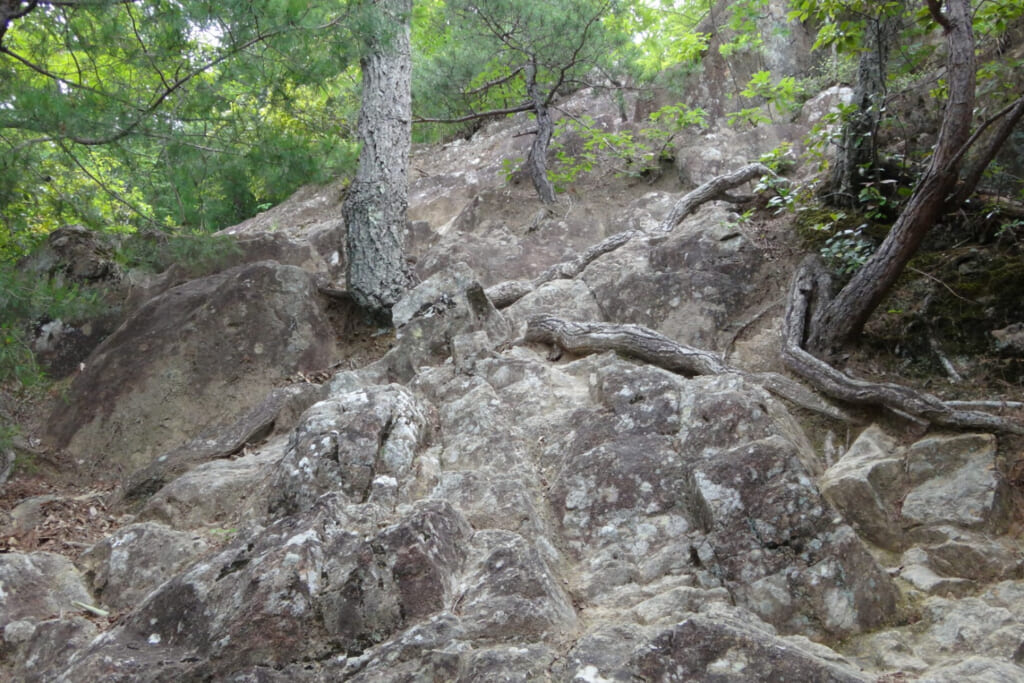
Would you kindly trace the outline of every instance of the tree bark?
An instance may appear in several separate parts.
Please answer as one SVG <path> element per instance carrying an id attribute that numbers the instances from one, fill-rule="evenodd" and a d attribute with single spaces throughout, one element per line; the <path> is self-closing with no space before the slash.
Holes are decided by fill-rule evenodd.
<path id="1" fill-rule="evenodd" d="M 877 133 L 884 106 L 888 60 L 890 46 L 896 35 L 900 18 L 882 7 L 878 16 L 868 18 L 865 30 L 865 45 L 859 61 L 858 75 L 852 103 L 856 108 L 844 127 L 843 136 L 831 181 L 829 201 L 839 206 L 850 207 L 855 206 L 861 189 L 868 180 L 877 179 L 878 157 Z"/>
<path id="2" fill-rule="evenodd" d="M 927 168 L 903 211 L 882 244 L 864 266 L 827 306 L 816 327 L 811 330 L 810 346 L 817 353 L 830 354 L 861 332 L 866 322 L 899 276 L 927 233 L 942 216 L 948 199 L 957 182 L 962 148 L 969 139 L 975 88 L 975 63 L 970 0 L 948 0 L 949 13 L 943 17 L 950 27 L 947 34 L 948 55 L 947 64 L 949 98 L 934 153 Z"/>
<path id="3" fill-rule="evenodd" d="M 536 80 L 537 67 L 535 61 L 526 67 L 525 76 L 527 92 L 535 114 L 537 123 L 537 130 L 525 166 L 538 195 L 545 204 L 555 204 L 555 190 L 547 175 L 546 156 L 554 130 L 554 124 L 549 108 Z"/>
<path id="4" fill-rule="evenodd" d="M 991 135 L 985 147 L 965 172 L 964 177 L 955 195 L 947 207 L 947 211 L 954 211 L 960 208 L 974 193 L 983 176 L 985 170 L 1003 147 L 1007 139 L 1024 116 L 1024 95 L 1012 103 L 996 116 L 1002 119 L 999 126 Z M 990 119 L 986 124 L 991 123 L 994 119 Z M 975 135 L 980 133 L 981 129 Z"/>
<path id="5" fill-rule="evenodd" d="M 661 225 L 661 229 L 667 232 L 672 230 L 687 216 L 703 204 L 709 201 L 717 199 L 729 199 L 727 191 L 758 177 L 776 175 L 766 165 L 756 162 L 747 165 L 730 173 L 715 177 L 683 196 L 675 205 Z"/>
<path id="6" fill-rule="evenodd" d="M 685 376 L 733 374 L 760 385 L 770 392 L 802 407 L 841 421 L 856 422 L 854 418 L 845 411 L 820 398 L 807 388 L 792 380 L 776 373 L 749 373 L 728 365 L 718 354 L 680 344 L 648 328 L 638 325 L 595 322 L 569 322 L 553 316 L 541 315 L 528 320 L 524 341 L 551 344 L 574 354 L 581 355 L 611 351 L 628 356 Z"/>
<path id="7" fill-rule="evenodd" d="M 1024 435 L 1024 423 L 979 411 L 964 410 L 955 402 L 945 402 L 935 396 L 892 383 L 873 383 L 849 376 L 809 353 L 803 347 L 807 326 L 814 321 L 814 303 L 827 276 L 821 263 L 816 257 L 811 257 L 800 266 L 791 285 L 786 315 L 783 325 L 783 361 L 786 367 L 807 381 L 816 389 L 827 396 L 856 405 L 881 407 L 931 423 L 959 428 L 983 429 Z"/>
<path id="8" fill-rule="evenodd" d="M 404 253 L 408 200 L 408 167 L 411 144 L 411 74 L 410 23 L 412 0 L 375 0 L 375 8 L 388 30 L 385 35 L 368 37 L 366 54 L 362 59 L 362 97 L 358 125 L 358 134 L 362 145 L 356 174 L 342 208 L 346 229 L 347 270 L 346 277 L 348 291 L 359 305 L 379 316 L 386 316 L 395 302 L 407 291 L 413 281 Z"/>

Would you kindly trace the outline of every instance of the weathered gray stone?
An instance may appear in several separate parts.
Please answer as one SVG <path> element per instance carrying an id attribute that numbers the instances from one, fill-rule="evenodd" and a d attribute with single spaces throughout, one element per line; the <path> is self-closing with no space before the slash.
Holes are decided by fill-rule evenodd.
<path id="1" fill-rule="evenodd" d="M 7 635 L 11 628 L 4 628 L 5 647 L 13 645 L 12 652 L 6 653 L 11 661 L 16 662 L 11 679 L 29 683 L 52 681 L 61 670 L 67 665 L 71 657 L 88 645 L 98 633 L 96 625 L 82 617 L 74 616 L 67 618 L 46 620 L 37 623 L 23 622 L 12 622 L 8 627 L 15 624 L 28 624 L 29 628 L 23 631 L 22 638 L 15 642 Z"/>
<path id="2" fill-rule="evenodd" d="M 694 477 L 707 510 L 710 556 L 702 561 L 723 578 L 739 603 L 786 632 L 841 636 L 876 627 L 894 618 L 898 593 L 887 575 L 875 562 L 849 527 L 841 524 L 835 512 L 825 503 L 802 470 L 791 446 L 776 437 L 741 446 L 698 465 Z"/>
<path id="3" fill-rule="evenodd" d="M 918 679 L 923 683 L 959 683 L 963 681 L 984 681 L 988 683 L 1018 683 L 1024 679 L 1024 668 L 1007 662 L 980 657 L 969 657 L 963 661 L 945 666 L 935 670 L 927 672 Z"/>
<path id="4" fill-rule="evenodd" d="M 1020 578 L 1024 569 L 1024 556 L 1019 548 L 1010 540 L 950 526 L 916 528 L 909 536 L 927 557 L 927 565 L 943 577 L 962 577 L 978 581 L 988 582 Z"/>
<path id="5" fill-rule="evenodd" d="M 990 333 L 995 340 L 995 346 L 997 350 L 1006 355 L 1017 356 L 1024 356 L 1024 323 L 1017 322 L 1000 329 L 990 331 Z"/>
<path id="6" fill-rule="evenodd" d="M 147 594 L 205 553 L 210 545 L 199 535 L 174 530 L 154 522 L 144 522 L 125 526 L 87 550 L 78 561 L 94 592 L 105 605 L 114 609 L 130 608 L 140 603 Z"/>
<path id="7" fill-rule="evenodd" d="M 745 313 L 757 310 L 772 293 L 765 288 L 760 272 L 766 265 L 762 254 L 733 223 L 733 216 L 719 206 L 705 205 L 667 236 L 637 238 L 592 263 L 580 276 L 592 292 L 606 320 L 647 326 L 681 343 L 711 350 L 721 350 L 731 338 L 730 321 L 744 318 Z"/>
<path id="8" fill-rule="evenodd" d="M 361 503 L 370 500 L 376 480 L 389 477 L 396 484 L 406 481 L 418 451 L 425 443 L 428 433 L 428 418 L 426 410 L 407 389 L 398 385 L 385 385 L 348 393 L 316 403 L 303 416 L 290 441 L 284 457 L 276 468 L 269 510 L 293 513 L 308 510 L 322 493 L 339 490 L 351 501 Z"/>
<path id="9" fill-rule="evenodd" d="M 339 680 L 367 682 L 408 680 L 418 674 L 429 680 L 454 680 L 470 647 L 464 640 L 465 632 L 459 619 L 446 611 L 434 615 L 397 634 L 392 639 L 368 649 L 356 656 L 340 657 L 325 664 L 321 680 Z"/>
<path id="10" fill-rule="evenodd" d="M 722 681 L 785 680 L 802 681 L 857 682 L 874 680 L 859 672 L 854 666 L 828 649 L 801 638 L 778 638 L 768 625 L 759 624 L 756 619 L 723 608 L 709 614 L 689 615 L 677 624 L 660 633 L 633 655 L 631 665 L 634 675 L 646 680 L 679 682 L 695 680 Z"/>
<path id="11" fill-rule="evenodd" d="M 19 620 L 43 620 L 70 612 L 81 611 L 74 605 L 75 601 L 92 604 L 93 599 L 81 574 L 71 561 L 61 555 L 48 552 L 34 552 L 29 554 L 15 553 L 0 554 L 0 626 Z"/>
<path id="12" fill-rule="evenodd" d="M 728 604 L 732 603 L 732 597 L 725 588 L 702 589 L 689 586 L 678 586 L 660 593 L 638 604 L 633 608 L 637 616 L 637 622 L 644 625 L 659 624 L 663 625 L 678 621 L 679 615 L 694 612 L 701 612 L 709 609 L 712 603 Z"/>
<path id="13" fill-rule="evenodd" d="M 542 314 L 551 314 L 570 321 L 604 321 L 604 315 L 593 294 L 585 282 L 578 279 L 557 279 L 543 284 L 502 311 L 511 324 L 516 337 L 521 337 L 530 318 Z"/>
<path id="14" fill-rule="evenodd" d="M 924 602 L 923 609 L 928 622 L 927 636 L 937 647 L 946 652 L 974 652 L 986 654 L 981 648 L 984 642 L 995 632 L 1002 628 L 1013 626 L 1018 623 L 1018 619 L 1005 607 L 993 606 L 978 598 L 969 597 L 957 600 L 940 597 L 933 597 Z"/>
<path id="15" fill-rule="evenodd" d="M 334 348 L 334 337 L 324 309 L 316 295 L 314 277 L 299 268 L 261 261 L 183 284 L 147 302 L 96 349 L 53 412 L 47 427 L 47 439 L 101 472 L 120 469 L 129 473 L 149 464 L 154 458 L 201 434 L 205 427 L 229 422 L 261 402 L 274 386 L 295 372 L 320 370 L 329 364 Z"/>
<path id="16" fill-rule="evenodd" d="M 488 299 L 474 272 L 463 263 L 457 263 L 419 284 L 396 303 L 392 309 L 392 317 L 396 330 L 396 345 L 381 361 L 392 373 L 404 381 L 413 378 L 420 366 L 439 363 L 452 355 L 451 342 L 458 336 L 484 330 L 492 347 L 507 340 L 512 332 L 509 324 Z"/>
<path id="17" fill-rule="evenodd" d="M 966 435 L 932 437 L 916 442 L 907 451 L 906 458 L 909 481 L 912 488 L 905 497 L 901 510 L 905 526 L 951 524 L 999 532 L 1004 529 L 1007 522 L 1008 506 L 1006 484 L 997 467 L 995 437 L 984 434 L 964 434 Z"/>
<path id="18" fill-rule="evenodd" d="M 166 484 L 148 500 L 136 517 L 141 521 L 156 521 L 178 530 L 210 529 L 229 534 L 244 522 L 264 518 L 271 492 L 267 490 L 267 478 L 272 468 L 283 456 L 288 440 L 288 435 L 279 435 L 250 453 L 234 459 L 218 459 L 197 466 Z"/>
<path id="19" fill-rule="evenodd" d="M 632 683 L 636 679 L 629 661 L 632 654 L 646 644 L 650 634 L 649 630 L 632 624 L 602 624 L 577 639 L 573 647 L 554 667 L 555 680 L 566 681 L 607 681 Z"/>
<path id="20" fill-rule="evenodd" d="M 103 667 L 129 676 L 148 662 L 130 654 L 132 650 L 152 651 L 156 645 L 178 663 L 173 674 L 181 677 L 220 676 L 256 664 L 280 665 L 305 659 L 321 659 L 339 651 L 355 654 L 389 638 L 409 620 L 421 619 L 453 603 L 471 531 L 461 516 L 446 503 L 418 504 L 395 525 L 368 534 L 380 521 L 372 505 L 347 508 L 340 496 L 324 496 L 304 518 L 288 517 L 251 536 L 233 542 L 217 555 L 191 567 L 156 590 L 124 621 L 74 662 L 67 675 L 74 680 L 89 680 Z"/>
<path id="21" fill-rule="evenodd" d="M 927 558 L 921 558 L 926 563 L 912 563 L 904 559 L 904 565 L 900 572 L 900 577 L 911 584 L 917 589 L 932 595 L 963 597 L 973 592 L 976 588 L 975 582 L 970 580 L 957 577 L 942 576 L 934 572 L 927 563 Z"/>
<path id="22" fill-rule="evenodd" d="M 1013 581 L 1002 581 L 989 587 L 986 591 L 979 596 L 987 603 L 997 607 L 1002 607 L 1011 611 L 1017 619 L 1024 623 L 1024 582 L 1017 580 Z"/>
<path id="23" fill-rule="evenodd" d="M 478 649 L 469 653 L 458 681 L 465 683 L 476 681 L 507 681 L 511 683 L 528 683 L 552 680 L 549 674 L 551 663 L 560 655 L 556 649 L 543 645 L 528 644 L 521 646 L 504 646 Z"/>
<path id="24" fill-rule="evenodd" d="M 198 464 L 232 457 L 277 432 L 290 429 L 306 409 L 325 395 L 324 388 L 319 385 L 301 383 L 273 389 L 266 397 L 251 409 L 227 423 L 207 427 L 202 434 L 161 455 L 144 467 L 131 474 L 121 488 L 120 498 L 122 502 L 136 507 L 169 482 Z"/>
<path id="25" fill-rule="evenodd" d="M 529 495 L 529 488 L 523 480 L 517 477 L 496 475 L 491 477 L 477 470 L 467 470 L 441 473 L 437 487 L 430 494 L 432 498 L 449 501 L 464 513 L 475 529 L 503 529 L 528 536 L 537 536 L 545 533 L 546 529 L 536 505 Z"/>
<path id="26" fill-rule="evenodd" d="M 819 482 L 822 493 L 862 537 L 884 548 L 895 551 L 901 549 L 903 540 L 902 530 L 899 524 L 897 504 L 901 499 L 906 485 L 905 466 L 894 440 L 876 426 L 871 426 L 858 437 L 839 461 L 827 470 Z"/>
<path id="27" fill-rule="evenodd" d="M 576 626 L 576 615 L 570 600 L 540 554 L 518 534 L 501 530 L 479 531 L 473 538 L 473 556 L 469 561 L 465 580 L 466 589 L 459 598 L 455 613 L 460 616 L 468 634 L 473 638 L 510 644 L 532 642 L 540 638 L 549 638 L 570 633 Z"/>
<path id="28" fill-rule="evenodd" d="M 929 668 L 929 663 L 914 654 L 914 640 L 912 636 L 899 630 L 886 630 L 863 636 L 849 648 L 848 655 L 855 658 L 864 669 L 878 671 L 892 671 L 913 674 L 917 674 Z"/>
<path id="29" fill-rule="evenodd" d="M 513 473 L 521 469 L 527 458 L 527 446 L 512 415 L 512 407 L 500 398 L 489 384 L 478 377 L 460 377 L 447 384 L 444 390 L 451 393 L 439 410 L 443 445 L 442 464 L 446 469 L 461 470 L 474 469 L 505 473 Z"/>
<path id="30" fill-rule="evenodd" d="M 458 371 L 470 375 L 475 369 L 476 362 L 491 355 L 492 347 L 486 332 L 480 330 L 475 332 L 455 336 L 451 342 L 451 352 L 453 361 Z"/>
<path id="31" fill-rule="evenodd" d="M 309 185 L 301 188 L 283 202 L 243 222 L 225 229 L 218 234 L 236 236 L 246 261 L 256 260 L 272 248 L 272 259 L 319 272 L 326 270 L 333 279 L 343 274 L 345 266 L 344 255 L 345 231 L 341 208 L 344 191 L 342 181 L 323 185 Z M 316 253 L 310 255 L 307 250 L 311 246 Z"/>

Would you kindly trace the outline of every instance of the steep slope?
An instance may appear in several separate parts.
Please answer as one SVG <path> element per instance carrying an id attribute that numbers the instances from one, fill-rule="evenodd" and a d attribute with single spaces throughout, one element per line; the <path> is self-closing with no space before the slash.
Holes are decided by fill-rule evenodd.
<path id="1" fill-rule="evenodd" d="M 310 367 L 297 361 L 333 338 L 295 342 L 286 319 L 301 305 L 324 315 L 329 303 L 311 283 L 333 290 L 340 270 L 337 187 L 313 189 L 228 233 L 301 246 L 320 255 L 300 267 L 269 266 L 261 250 L 243 265 L 161 294 L 179 299 L 221 281 L 241 282 L 255 268 L 287 273 L 304 284 L 294 302 L 274 305 L 279 319 L 243 328 L 236 348 L 210 354 L 226 377 L 253 371 L 269 384 L 211 390 L 201 406 L 155 401 L 134 414 L 131 386 L 102 400 L 112 438 L 131 432 L 131 445 L 84 447 L 76 456 L 124 468 L 124 480 L 106 503 L 123 514 L 122 525 L 72 563 L 49 552 L 8 552 L 0 555 L 3 649 L 9 673 L 19 680 L 365 680 L 823 680 L 1022 680 L 1019 649 L 1024 641 L 1024 556 L 1009 529 L 1015 502 L 992 435 L 909 434 L 895 422 L 853 425 L 812 415 L 778 399 L 748 373 L 688 377 L 609 353 L 577 357 L 522 339 L 530 316 L 548 312 L 569 319 L 642 324 L 678 341 L 719 353 L 744 371 L 777 370 L 780 308 L 796 253 L 782 223 L 746 224 L 722 204 L 708 204 L 668 233 L 657 228 L 682 189 L 672 177 L 653 188 L 635 179 L 592 177 L 548 214 L 525 186 L 506 183 L 500 162 L 516 152 L 525 119 L 511 118 L 488 127 L 472 140 L 417 151 L 410 239 L 422 283 L 395 307 L 396 333 L 384 357 L 360 367 L 332 367 L 341 350 Z M 627 228 L 638 232 L 627 244 L 592 261 L 577 277 L 551 280 L 500 312 L 485 295 L 487 285 L 530 277 Z M 161 322 L 205 350 L 225 339 L 205 308 L 223 306 L 229 324 L 234 296 L 173 312 Z M 118 340 L 153 314 L 154 299 L 100 349 L 87 367 L 137 348 Z M 198 353 L 154 353 L 153 363 L 169 364 L 150 384 L 171 387 Z M 721 158 L 756 159 L 789 125 L 722 149 Z M 611 105 L 582 93 L 569 104 L 616 126 Z M 268 366 L 247 349 L 272 341 L 288 354 Z M 182 426 L 172 439 L 145 426 L 175 419 Z M 723 169 L 694 162 L 690 171 L 699 182 Z M 72 393 L 69 414 L 97 397 Z M 113 618 L 97 617 L 82 604 L 115 609 Z"/>

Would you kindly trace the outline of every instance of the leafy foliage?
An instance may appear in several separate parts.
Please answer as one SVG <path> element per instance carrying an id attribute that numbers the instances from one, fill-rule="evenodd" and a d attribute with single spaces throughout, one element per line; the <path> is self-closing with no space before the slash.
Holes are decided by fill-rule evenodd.
<path id="1" fill-rule="evenodd" d="M 622 29 L 627 23 L 617 20 L 621 3 L 611 0 L 562 0 L 542 4 L 531 0 L 496 0 L 485 2 L 469 0 L 450 0 L 429 15 L 435 38 L 429 41 L 427 51 L 417 54 L 413 83 L 414 109 L 422 120 L 473 118 L 483 112 L 525 111 L 530 108 L 522 77 L 526 66 L 535 66 L 537 82 L 544 96 L 550 98 L 560 90 L 571 91 L 590 84 L 593 73 L 614 71 L 615 66 L 611 57 L 630 38 Z"/>
<path id="2" fill-rule="evenodd" d="M 645 177 L 657 172 L 661 164 L 671 153 L 670 143 L 678 133 L 689 127 L 701 128 L 707 125 L 706 112 L 702 109 L 677 104 L 665 106 L 649 115 L 649 124 L 635 133 L 629 130 L 613 131 L 602 130 L 590 116 L 564 118 L 559 121 L 554 144 L 558 165 L 549 171 L 549 177 L 559 190 L 563 190 L 581 175 L 592 172 L 595 167 L 610 167 L 620 176 Z"/>
<path id="3" fill-rule="evenodd" d="M 257 204 L 282 200 L 300 184 L 327 178 L 352 165 L 355 147 L 348 135 L 357 99 L 353 69 L 356 54 L 352 37 L 364 29 L 360 13 L 342 3 L 315 4 L 262 0 L 253 2 L 140 4 L 100 0 L 92 3 L 37 4 L 21 18 L 5 20 L 0 47 L 0 218 L 6 239 L 0 248 L 23 250 L 57 225 L 74 222 L 101 229 L 182 225 L 205 230 L 219 228 L 252 214 Z"/>
<path id="4" fill-rule="evenodd" d="M 192 277 L 218 270 L 229 264 L 232 258 L 242 253 L 233 236 L 213 235 L 199 231 L 165 233 L 157 231 L 132 234 L 124 240 L 118 252 L 121 261 L 127 266 L 154 272 L 162 272 L 172 265 L 179 265 Z"/>

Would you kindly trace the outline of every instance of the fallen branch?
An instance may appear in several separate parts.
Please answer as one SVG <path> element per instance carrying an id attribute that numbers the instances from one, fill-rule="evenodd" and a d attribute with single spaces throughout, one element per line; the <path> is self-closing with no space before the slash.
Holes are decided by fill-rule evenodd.
<path id="1" fill-rule="evenodd" d="M 611 351 L 635 358 L 686 376 L 731 374 L 740 376 L 762 386 L 769 391 L 800 406 L 836 419 L 851 422 L 857 421 L 844 411 L 822 400 L 806 387 L 775 373 L 748 373 L 726 364 L 717 354 L 680 344 L 648 328 L 639 325 L 592 322 L 568 322 L 552 316 L 543 315 L 532 318 L 527 325 L 524 341 L 555 345 L 568 352 L 579 355 Z"/>
<path id="2" fill-rule="evenodd" d="M 809 312 L 816 297 L 822 294 L 818 287 L 820 263 L 813 259 L 807 259 L 799 268 L 791 286 L 783 330 L 783 361 L 787 368 L 808 382 L 819 391 L 833 398 L 857 405 L 881 407 L 938 425 L 962 428 L 976 428 L 1024 435 L 1024 425 L 989 413 L 960 409 L 956 403 L 947 403 L 932 395 L 895 384 L 869 382 L 851 377 L 809 353 L 804 347 L 806 330 L 810 317 Z"/>

